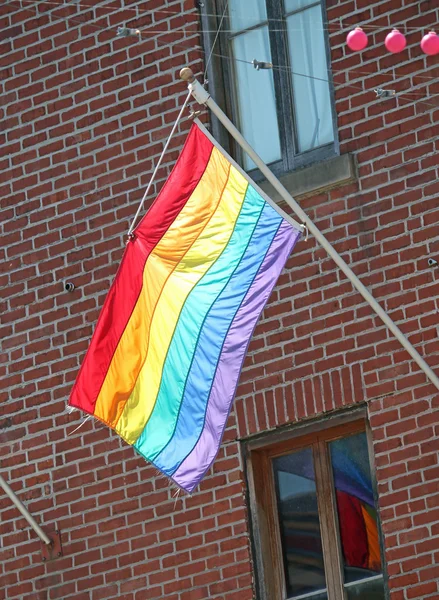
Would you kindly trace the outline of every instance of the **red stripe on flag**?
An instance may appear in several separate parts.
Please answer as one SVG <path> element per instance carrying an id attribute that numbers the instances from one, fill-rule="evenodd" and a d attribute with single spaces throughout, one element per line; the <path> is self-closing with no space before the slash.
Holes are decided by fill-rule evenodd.
<path id="1" fill-rule="evenodd" d="M 69 404 L 93 415 L 96 401 L 118 343 L 130 318 L 142 289 L 144 268 L 148 256 L 169 228 L 190 197 L 206 169 L 213 147 L 211 143 L 196 125 L 193 126 L 173 170 L 154 203 L 135 230 L 136 239 L 127 245 L 118 271 L 104 303 L 88 350 L 70 395 Z"/>

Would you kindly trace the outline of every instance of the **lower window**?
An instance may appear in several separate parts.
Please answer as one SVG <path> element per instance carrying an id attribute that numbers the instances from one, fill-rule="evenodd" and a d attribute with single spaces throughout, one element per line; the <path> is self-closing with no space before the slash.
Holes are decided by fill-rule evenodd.
<path id="1" fill-rule="evenodd" d="M 379 529 L 373 489 L 364 419 L 281 442 L 266 445 L 249 453 L 250 462 L 253 523 L 258 566 L 261 572 L 261 597 L 272 600 L 298 599 L 327 600 L 384 600 L 385 594 L 380 549 Z"/>

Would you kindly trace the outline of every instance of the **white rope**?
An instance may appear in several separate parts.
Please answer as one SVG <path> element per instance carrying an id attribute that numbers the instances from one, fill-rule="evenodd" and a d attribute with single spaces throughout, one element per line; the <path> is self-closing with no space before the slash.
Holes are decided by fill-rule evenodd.
<path id="1" fill-rule="evenodd" d="M 69 436 L 76 432 L 77 431 L 90 419 L 91 419 L 92 415 L 90 415 L 86 417 L 74 430 L 67 434 Z"/>
<path id="2" fill-rule="evenodd" d="M 128 231 L 128 236 L 131 236 L 135 226 L 138 217 L 142 209 L 148 195 L 153 182 L 166 152 L 170 142 L 175 132 L 180 121 L 184 111 L 191 97 L 191 92 L 189 92 L 181 109 L 176 120 L 157 163 L 147 187 L 141 202 L 132 222 Z"/>

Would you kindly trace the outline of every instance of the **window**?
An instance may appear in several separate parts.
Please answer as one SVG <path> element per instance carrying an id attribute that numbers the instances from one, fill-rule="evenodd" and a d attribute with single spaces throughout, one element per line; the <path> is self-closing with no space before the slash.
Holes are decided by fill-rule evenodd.
<path id="1" fill-rule="evenodd" d="M 228 0 L 220 44 L 222 59 L 222 73 L 225 91 L 224 98 L 229 113 L 245 137 L 277 175 L 334 155 L 336 151 L 335 126 L 335 116 L 329 64 L 329 52 L 326 35 L 323 0 Z M 255 166 L 249 158 L 240 155 L 238 148 L 233 148 L 235 155 L 250 173 Z M 248 64 L 254 60 L 270 62 L 275 66 L 272 70 L 257 69 Z M 217 0 L 217 12 L 222 14 L 226 0 Z"/>
<path id="2" fill-rule="evenodd" d="M 258 567 L 262 598 L 273 600 L 384 600 L 385 594 L 380 552 L 379 529 L 375 505 L 364 420 L 360 420 L 249 451 L 251 507 Z"/>

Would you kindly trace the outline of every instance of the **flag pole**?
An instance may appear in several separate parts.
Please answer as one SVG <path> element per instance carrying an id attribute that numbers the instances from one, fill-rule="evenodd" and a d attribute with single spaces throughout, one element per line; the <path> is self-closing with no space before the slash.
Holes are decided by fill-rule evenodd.
<path id="1" fill-rule="evenodd" d="M 271 171 L 259 156 L 248 143 L 237 129 L 211 97 L 207 91 L 198 81 L 189 67 L 185 67 L 180 72 L 180 78 L 188 84 L 188 88 L 194 99 L 200 104 L 206 105 L 219 120 L 251 159 L 274 188 L 313 235 L 362 296 L 410 355 L 431 382 L 439 389 L 439 379 L 422 357 L 367 289 L 343 259 L 309 218 L 297 202 Z"/>
<path id="2" fill-rule="evenodd" d="M 52 542 L 51 540 L 41 528 L 35 520 L 21 501 L 13 491 L 8 484 L 0 474 L 0 487 L 4 490 L 6 494 L 17 508 L 44 544 L 51 546 Z"/>

